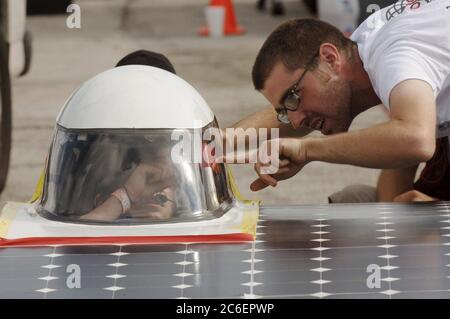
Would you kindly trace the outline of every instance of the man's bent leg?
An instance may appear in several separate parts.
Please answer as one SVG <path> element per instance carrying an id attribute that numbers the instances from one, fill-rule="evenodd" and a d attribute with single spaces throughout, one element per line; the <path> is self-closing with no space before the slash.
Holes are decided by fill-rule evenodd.
<path id="1" fill-rule="evenodd" d="M 340 191 L 334 193 L 328 197 L 328 203 L 356 203 L 373 202 L 377 201 L 376 191 L 376 187 L 360 184 L 351 185 L 346 187 Z"/>

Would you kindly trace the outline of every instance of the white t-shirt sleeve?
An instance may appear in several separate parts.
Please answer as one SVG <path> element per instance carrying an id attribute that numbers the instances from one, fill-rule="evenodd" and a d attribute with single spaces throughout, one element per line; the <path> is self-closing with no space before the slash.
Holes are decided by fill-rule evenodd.
<path id="1" fill-rule="evenodd" d="M 392 89 L 397 85 L 402 82 L 409 79 L 418 79 L 429 83 L 435 93 L 438 84 L 435 71 L 432 61 L 427 60 L 418 52 L 410 48 L 397 48 L 387 50 L 380 54 L 375 58 L 371 60 L 369 67 L 369 73 L 374 89 L 385 107 L 390 108 L 389 100 Z"/>

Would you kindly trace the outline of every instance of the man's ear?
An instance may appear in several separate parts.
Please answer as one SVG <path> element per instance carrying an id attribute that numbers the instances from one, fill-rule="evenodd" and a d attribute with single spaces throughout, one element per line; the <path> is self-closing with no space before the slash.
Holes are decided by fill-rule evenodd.
<path id="1" fill-rule="evenodd" d="M 340 73 L 341 67 L 341 54 L 336 46 L 330 43 L 324 43 L 320 46 L 319 51 L 319 58 L 321 63 L 326 65 L 336 73 Z"/>

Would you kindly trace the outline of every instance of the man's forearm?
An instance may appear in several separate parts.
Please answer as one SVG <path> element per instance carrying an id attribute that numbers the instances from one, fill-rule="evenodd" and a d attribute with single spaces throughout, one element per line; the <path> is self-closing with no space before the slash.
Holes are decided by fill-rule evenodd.
<path id="1" fill-rule="evenodd" d="M 434 154 L 435 141 L 430 139 L 427 134 L 423 134 L 417 129 L 399 120 L 392 120 L 388 122 L 363 130 L 333 135 L 321 138 L 306 138 L 301 141 L 307 162 L 314 161 L 322 161 L 331 163 L 346 164 L 372 168 L 391 169 L 402 168 L 412 166 L 429 159 Z"/>

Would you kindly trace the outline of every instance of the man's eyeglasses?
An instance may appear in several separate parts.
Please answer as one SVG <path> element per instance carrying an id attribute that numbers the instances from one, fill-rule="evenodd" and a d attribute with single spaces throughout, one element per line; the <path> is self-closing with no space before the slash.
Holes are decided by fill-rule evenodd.
<path id="1" fill-rule="evenodd" d="M 306 73 L 311 67 L 319 52 L 317 52 L 311 59 L 307 64 L 304 71 L 301 75 L 299 79 L 295 84 L 284 93 L 281 99 L 281 103 L 278 109 L 276 109 L 277 115 L 277 119 L 281 122 L 286 124 L 290 124 L 290 120 L 289 120 L 287 111 L 296 111 L 300 105 L 301 99 L 299 93 L 298 87 L 304 77 Z"/>

